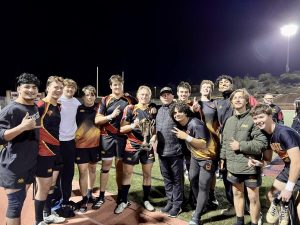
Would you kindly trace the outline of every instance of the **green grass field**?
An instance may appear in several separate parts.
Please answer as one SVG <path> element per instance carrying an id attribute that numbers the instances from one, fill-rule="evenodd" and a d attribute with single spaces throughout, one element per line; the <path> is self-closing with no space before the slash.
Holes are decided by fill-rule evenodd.
<path id="1" fill-rule="evenodd" d="M 233 225 L 235 221 L 235 217 L 225 218 L 220 216 L 220 211 L 227 207 L 227 202 L 225 196 L 223 184 L 222 180 L 217 179 L 216 188 L 216 195 L 219 202 L 219 206 L 218 210 L 208 212 L 202 217 L 204 224 L 219 225 Z M 151 200 L 154 206 L 158 208 L 163 206 L 166 202 L 164 191 L 164 186 L 162 178 L 160 172 L 158 162 L 155 162 L 152 173 L 152 183 Z M 135 173 L 132 179 L 129 197 L 129 200 L 134 201 L 141 203 L 143 195 L 142 189 L 142 185 L 141 166 L 135 166 Z M 263 176 L 263 183 L 260 189 L 260 198 L 263 212 L 264 216 L 268 208 L 268 202 L 266 199 L 266 193 L 268 189 L 272 184 L 274 178 Z M 107 190 L 112 193 L 117 193 L 117 190 L 115 180 L 115 171 L 113 168 L 110 173 L 110 177 Z M 293 111 L 284 111 L 285 123 L 286 125 L 290 126 L 292 121 L 293 115 Z M 181 219 L 187 221 L 191 218 L 192 210 L 181 213 L 179 217 Z M 188 180 L 186 180 L 185 195 L 188 196 Z M 250 223 L 250 218 L 247 214 L 245 217 L 245 224 Z M 99 187 L 99 178 L 98 176 L 95 187 Z M 100 164 L 97 168 L 98 174 L 100 170 Z"/>

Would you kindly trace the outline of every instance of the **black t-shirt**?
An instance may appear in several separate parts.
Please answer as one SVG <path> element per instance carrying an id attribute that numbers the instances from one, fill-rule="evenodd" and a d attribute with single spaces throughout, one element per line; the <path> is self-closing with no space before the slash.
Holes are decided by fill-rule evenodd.
<path id="1" fill-rule="evenodd" d="M 278 124 L 276 124 L 275 129 L 272 136 L 270 138 L 270 145 L 271 149 L 277 153 L 282 160 L 286 163 L 290 163 L 290 159 L 288 155 L 287 150 L 288 150 L 295 147 L 299 147 L 300 145 L 300 135 L 293 129 L 284 125 Z"/>
<path id="2" fill-rule="evenodd" d="M 16 102 L 12 102 L 3 109 L 0 113 L 0 144 L 4 145 L 4 149 L 0 151 L 0 173 L 2 172 L 1 167 L 7 169 L 16 175 L 36 166 L 38 153 L 38 147 L 40 135 L 39 129 L 28 130 L 23 132 L 7 143 L 4 139 L 4 132 L 17 126 L 21 123 L 27 112 L 32 119 L 33 117 L 36 121 L 37 127 L 40 123 L 40 116 L 36 105 L 24 105 Z M 1 173 L 0 178 L 1 180 Z"/>

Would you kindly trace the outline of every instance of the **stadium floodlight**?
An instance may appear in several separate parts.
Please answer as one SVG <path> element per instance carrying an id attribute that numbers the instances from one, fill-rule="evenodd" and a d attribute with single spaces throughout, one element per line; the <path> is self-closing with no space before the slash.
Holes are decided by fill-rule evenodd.
<path id="1" fill-rule="evenodd" d="M 298 26 L 295 24 L 287 24 L 280 28 L 281 33 L 282 35 L 287 37 L 288 38 L 287 53 L 287 58 L 286 69 L 286 73 L 289 73 L 290 68 L 289 67 L 289 55 L 290 41 L 290 37 L 296 34 L 298 29 Z"/>

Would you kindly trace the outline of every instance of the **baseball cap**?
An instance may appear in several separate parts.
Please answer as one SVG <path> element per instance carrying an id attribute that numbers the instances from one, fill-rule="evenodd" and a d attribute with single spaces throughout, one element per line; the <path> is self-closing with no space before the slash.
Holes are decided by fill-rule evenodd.
<path id="1" fill-rule="evenodd" d="M 163 93 L 168 93 L 173 94 L 172 88 L 168 87 L 163 87 L 160 91 L 160 95 L 165 94 Z"/>

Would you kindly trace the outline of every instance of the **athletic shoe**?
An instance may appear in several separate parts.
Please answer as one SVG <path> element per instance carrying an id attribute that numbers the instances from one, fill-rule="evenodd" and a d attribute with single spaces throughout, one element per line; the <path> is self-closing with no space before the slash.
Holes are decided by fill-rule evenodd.
<path id="1" fill-rule="evenodd" d="M 97 210 L 95 209 L 99 209 L 102 205 L 103 203 L 104 205 L 105 199 L 103 198 L 97 197 L 95 201 L 93 202 L 92 209 Z"/>
<path id="2" fill-rule="evenodd" d="M 277 222 L 279 218 L 279 213 L 278 206 L 276 205 L 272 202 L 269 209 L 268 210 L 266 217 L 266 221 L 269 223 L 273 224 Z"/>
<path id="3" fill-rule="evenodd" d="M 37 224 L 39 225 L 47 225 L 49 224 L 43 221 L 42 221 Z"/>
<path id="4" fill-rule="evenodd" d="M 151 212 L 155 211 L 155 209 L 152 204 L 148 201 L 144 201 L 144 205 L 145 209 Z"/>
<path id="5" fill-rule="evenodd" d="M 279 217 L 279 225 L 288 225 L 289 223 L 289 219 L 290 215 L 288 206 L 283 206 L 281 209 Z"/>
<path id="6" fill-rule="evenodd" d="M 169 212 L 172 208 L 172 203 L 167 203 L 168 204 L 160 209 L 160 210 L 163 214 L 164 213 L 168 214 Z"/>
<path id="7" fill-rule="evenodd" d="M 97 199 L 93 196 L 88 196 L 88 203 L 94 203 L 96 200 Z"/>
<path id="8" fill-rule="evenodd" d="M 221 215 L 228 216 L 232 216 L 236 215 L 236 214 L 234 206 L 230 206 L 229 208 L 225 209 L 224 208 L 221 212 Z"/>
<path id="9" fill-rule="evenodd" d="M 118 205 L 117 205 L 116 209 L 114 211 L 115 214 L 119 214 L 123 212 L 125 208 L 127 208 L 129 206 L 129 202 L 126 203 L 122 202 Z"/>
<path id="10" fill-rule="evenodd" d="M 46 217 L 44 217 L 44 222 L 48 224 L 53 223 L 57 224 L 65 222 L 65 218 L 63 217 L 61 217 L 56 214 L 52 214 Z"/>
<path id="11" fill-rule="evenodd" d="M 202 221 L 196 220 L 192 218 L 189 222 L 188 225 L 201 225 L 204 223 Z"/>
<path id="12" fill-rule="evenodd" d="M 181 212 L 182 211 L 181 208 L 174 208 L 174 207 L 169 211 L 168 216 L 172 218 L 176 218 Z"/>

